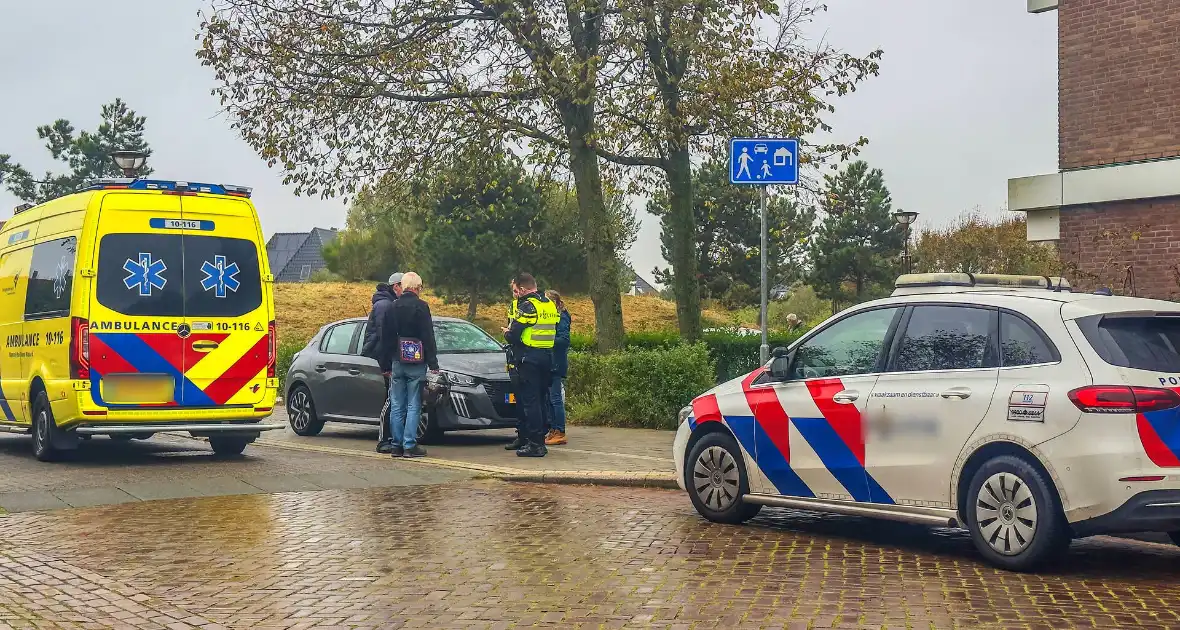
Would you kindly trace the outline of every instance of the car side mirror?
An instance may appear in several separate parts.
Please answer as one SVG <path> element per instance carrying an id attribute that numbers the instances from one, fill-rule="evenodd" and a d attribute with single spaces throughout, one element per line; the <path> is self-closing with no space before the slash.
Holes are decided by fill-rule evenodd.
<path id="1" fill-rule="evenodd" d="M 775 350 L 774 357 L 771 362 L 770 367 L 770 375 L 777 380 L 788 380 L 790 369 L 793 359 L 793 355 L 780 348 Z M 778 350 L 783 350 L 782 354 Z"/>

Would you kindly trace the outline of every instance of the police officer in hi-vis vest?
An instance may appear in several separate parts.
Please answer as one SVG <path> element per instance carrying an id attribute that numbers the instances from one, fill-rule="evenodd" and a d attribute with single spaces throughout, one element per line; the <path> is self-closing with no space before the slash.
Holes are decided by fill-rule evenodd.
<path id="1" fill-rule="evenodd" d="M 560 315 L 556 305 L 537 291 L 537 285 L 533 276 L 522 272 L 512 282 L 514 301 L 509 308 L 510 320 L 509 327 L 503 328 L 505 339 L 509 345 L 509 369 L 512 374 L 517 401 L 518 435 L 516 440 L 506 448 L 512 450 L 522 457 L 542 457 L 546 455 L 543 405 L 548 403 L 552 361 L 552 350 Z"/>

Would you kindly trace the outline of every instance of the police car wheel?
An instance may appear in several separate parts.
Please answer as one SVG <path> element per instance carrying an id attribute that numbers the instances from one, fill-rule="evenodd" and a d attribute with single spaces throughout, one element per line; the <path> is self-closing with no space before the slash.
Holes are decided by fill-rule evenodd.
<path id="1" fill-rule="evenodd" d="M 1054 559 L 1068 549 L 1071 540 L 1063 512 L 1044 475 L 1024 458 L 1005 455 L 988 460 L 973 475 L 967 497 L 966 517 L 973 542 L 985 559 L 1001 568 L 1014 571 L 1031 571 Z"/>
<path id="2" fill-rule="evenodd" d="M 39 392 L 33 404 L 33 451 L 36 458 L 40 461 L 46 462 L 55 461 L 61 453 L 55 448 L 54 441 L 58 430 L 55 423 L 47 396 L 44 392 Z"/>
<path id="3" fill-rule="evenodd" d="M 691 501 L 699 513 L 710 521 L 729 524 L 740 524 L 752 518 L 762 509 L 760 505 L 742 502 L 742 497 L 749 492 L 749 483 L 740 448 L 731 436 L 721 433 L 710 433 L 697 442 L 686 461 L 685 482 Z"/>
<path id="4" fill-rule="evenodd" d="M 305 385 L 296 385 L 291 390 L 287 398 L 287 410 L 289 418 L 289 424 L 293 432 L 298 435 L 308 437 L 317 435 L 323 430 L 324 422 L 317 417 L 310 390 Z"/>

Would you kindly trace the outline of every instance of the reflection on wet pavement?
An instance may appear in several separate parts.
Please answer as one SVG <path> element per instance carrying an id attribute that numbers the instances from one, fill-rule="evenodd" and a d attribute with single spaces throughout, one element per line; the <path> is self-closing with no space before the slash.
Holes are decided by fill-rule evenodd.
<path id="1" fill-rule="evenodd" d="M 61 618 L 93 609 L 98 627 L 143 627 L 319 628 L 474 627 L 894 627 L 931 628 L 1028 627 L 1164 628 L 1179 625 L 1178 551 L 1169 547 L 1106 539 L 1076 543 L 1067 561 L 1048 574 L 1030 575 L 999 572 L 982 563 L 964 534 L 860 519 L 768 510 L 746 527 L 725 527 L 701 521 L 681 493 L 657 490 L 466 482 L 446 485 L 189 499 L 10 516 L 0 520 L 9 540 L 0 551 L 0 626 L 31 627 L 33 619 Z"/>

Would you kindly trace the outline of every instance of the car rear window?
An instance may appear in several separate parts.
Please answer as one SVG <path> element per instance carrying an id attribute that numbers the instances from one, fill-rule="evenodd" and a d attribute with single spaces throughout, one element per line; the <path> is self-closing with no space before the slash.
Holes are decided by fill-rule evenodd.
<path id="1" fill-rule="evenodd" d="M 262 295 L 257 249 L 253 241 L 225 237 L 171 234 L 114 233 L 104 236 L 100 241 L 97 277 L 97 299 L 105 307 L 128 316 L 236 317 L 252 312 L 261 305 Z"/>
<path id="2" fill-rule="evenodd" d="M 1108 317 L 1096 316 L 1079 320 L 1079 326 L 1094 349 L 1104 361 L 1113 365 L 1127 368 L 1163 372 L 1180 372 L 1180 316 L 1130 317 Z"/>

